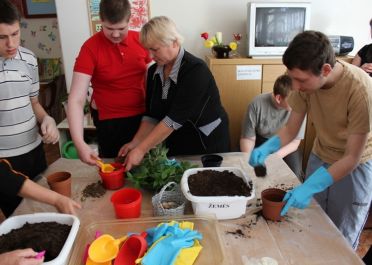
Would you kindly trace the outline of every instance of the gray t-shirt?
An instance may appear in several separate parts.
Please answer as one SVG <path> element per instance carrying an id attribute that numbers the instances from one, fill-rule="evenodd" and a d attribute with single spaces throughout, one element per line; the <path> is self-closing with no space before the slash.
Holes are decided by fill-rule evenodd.
<path id="1" fill-rule="evenodd" d="M 265 138 L 269 138 L 275 135 L 286 123 L 289 117 L 290 112 L 284 109 L 277 109 L 272 100 L 272 93 L 266 93 L 256 96 L 254 99 L 248 106 L 248 107 L 242 127 L 242 132 L 241 134 L 243 138 L 249 138 L 254 137 L 258 135 Z M 297 139 L 303 139 L 305 130 L 306 118 L 304 121 L 296 138 Z"/>

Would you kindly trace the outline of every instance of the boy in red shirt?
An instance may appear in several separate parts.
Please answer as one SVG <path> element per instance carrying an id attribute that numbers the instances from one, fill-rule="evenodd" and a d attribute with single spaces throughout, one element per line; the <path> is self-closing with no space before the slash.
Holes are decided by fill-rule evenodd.
<path id="1" fill-rule="evenodd" d="M 151 60 L 147 51 L 141 45 L 139 41 L 139 33 L 127 29 L 130 16 L 130 5 L 128 0 L 103 0 L 100 4 L 100 17 L 102 21 L 102 31 L 95 34 L 84 43 L 76 60 L 68 103 L 68 118 L 71 135 L 81 160 L 88 164 L 95 165 L 98 155 L 84 140 L 83 129 L 83 110 L 90 82 L 92 84 L 93 92 L 91 106 L 94 123 L 97 129 L 97 135 L 99 148 L 99 156 L 109 158 L 116 157 L 121 146 L 132 139 L 138 128 L 145 109 L 145 95 L 144 82 L 147 65 Z"/>

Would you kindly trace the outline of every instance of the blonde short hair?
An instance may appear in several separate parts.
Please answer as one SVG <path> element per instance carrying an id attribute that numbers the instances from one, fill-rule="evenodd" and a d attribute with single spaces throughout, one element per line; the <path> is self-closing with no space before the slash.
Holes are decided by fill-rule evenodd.
<path id="1" fill-rule="evenodd" d="M 175 24 L 172 20 L 165 16 L 159 16 L 153 18 L 146 23 L 142 28 L 140 34 L 140 41 L 144 47 L 149 48 L 154 42 L 159 42 L 165 45 L 168 45 L 175 41 L 180 45 L 182 44 L 184 37 L 179 33 Z"/>

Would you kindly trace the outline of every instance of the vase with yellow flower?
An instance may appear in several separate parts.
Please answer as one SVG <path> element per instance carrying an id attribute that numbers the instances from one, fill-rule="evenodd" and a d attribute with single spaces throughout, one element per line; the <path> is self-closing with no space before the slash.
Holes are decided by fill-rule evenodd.
<path id="1" fill-rule="evenodd" d="M 229 55 L 230 51 L 235 51 L 237 48 L 237 44 L 235 41 L 231 42 L 227 45 L 223 44 L 222 39 L 222 32 L 216 32 L 216 33 L 213 37 L 209 39 L 209 33 L 205 32 L 201 34 L 201 36 L 204 40 L 204 46 L 207 48 L 211 48 L 216 58 L 229 58 Z"/>

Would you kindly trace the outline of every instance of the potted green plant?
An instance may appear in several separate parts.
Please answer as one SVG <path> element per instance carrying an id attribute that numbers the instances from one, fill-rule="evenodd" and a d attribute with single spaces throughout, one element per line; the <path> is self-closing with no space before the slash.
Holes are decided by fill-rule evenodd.
<path id="1" fill-rule="evenodd" d="M 127 178 L 132 182 L 134 186 L 138 188 L 142 188 L 154 191 L 160 190 L 163 186 L 169 182 L 174 182 L 179 183 L 185 170 L 196 166 L 187 161 L 168 160 L 167 155 L 168 150 L 162 143 L 154 148 L 149 151 L 145 156 L 142 162 L 139 166 L 127 173 Z"/>

